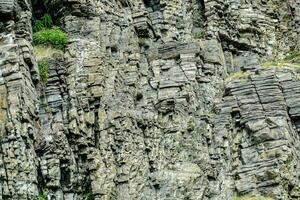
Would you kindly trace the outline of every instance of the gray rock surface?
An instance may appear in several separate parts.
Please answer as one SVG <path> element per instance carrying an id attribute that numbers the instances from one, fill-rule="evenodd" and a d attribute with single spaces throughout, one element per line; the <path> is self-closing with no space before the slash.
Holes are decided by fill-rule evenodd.
<path id="1" fill-rule="evenodd" d="M 300 83 L 298 78 L 293 76 L 295 72 L 290 69 L 283 69 L 281 70 L 266 70 L 260 71 L 256 74 L 250 75 L 242 79 L 231 82 L 226 89 L 228 91 L 223 100 L 217 107 L 217 115 L 214 122 L 215 141 L 219 144 L 216 155 L 228 159 L 224 161 L 220 160 L 222 164 L 231 173 L 231 177 L 235 184 L 234 188 L 240 194 L 249 193 L 272 194 L 277 199 L 299 199 L 299 178 L 297 174 L 299 163 L 299 127 L 298 129 L 299 117 L 298 104 L 300 91 L 298 88 Z"/>
<path id="2" fill-rule="evenodd" d="M 261 68 L 261 61 L 277 57 L 281 59 L 293 51 L 299 51 L 300 13 L 300 0 L 279 1 L 275 0 L 224 0 L 142 0 L 63 0 L 58 20 L 69 36 L 69 42 L 64 52 L 49 58 L 49 76 L 47 84 L 40 82 L 32 42 L 31 18 L 34 11 L 30 0 L 1 0 L 0 5 L 0 200 L 28 200 L 37 199 L 38 195 L 47 194 L 47 199 L 60 200 L 82 200 L 91 198 L 97 200 L 187 200 L 230 200 L 234 195 L 259 194 L 285 200 L 300 199 L 299 157 L 300 105 L 300 90 L 299 71 L 291 68 L 265 69 Z M 225 81 L 230 74 L 240 70 L 247 71 L 245 76 L 237 80 Z M 57 5 L 58 1 L 48 1 L 49 6 Z"/>

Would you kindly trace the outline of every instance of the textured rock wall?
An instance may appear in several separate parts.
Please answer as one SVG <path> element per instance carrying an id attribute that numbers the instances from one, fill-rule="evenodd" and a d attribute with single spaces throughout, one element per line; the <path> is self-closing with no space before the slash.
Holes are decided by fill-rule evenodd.
<path id="1" fill-rule="evenodd" d="M 252 0 L 248 1 L 184 0 L 109 0 L 67 0 L 61 1 L 58 17 L 63 29 L 68 33 L 70 40 L 64 53 L 54 55 L 49 61 L 50 66 L 49 79 L 46 85 L 40 83 L 31 42 L 31 17 L 33 13 L 31 3 L 25 0 L 1 0 L 0 5 L 0 153 L 0 199 L 35 199 L 39 194 L 46 193 L 49 199 L 77 200 L 90 198 L 98 200 L 116 199 L 120 200 L 135 199 L 231 199 L 233 195 L 250 193 L 271 195 L 278 199 L 299 199 L 299 178 L 297 173 L 299 164 L 299 84 L 297 72 L 291 69 L 279 71 L 260 69 L 260 59 L 286 56 L 287 52 L 299 50 L 300 13 L 298 0 L 280 1 Z M 249 70 L 252 74 L 236 81 L 223 81 L 229 74 L 240 70 Z M 58 1 L 48 1 L 49 6 L 55 7 Z"/>
<path id="2" fill-rule="evenodd" d="M 240 194 L 252 192 L 263 194 L 272 194 L 278 199 L 299 199 L 299 176 L 297 172 L 299 171 L 299 107 L 299 77 L 295 76 L 296 72 L 289 69 L 283 70 L 264 70 L 228 84 L 226 90 L 227 91 L 222 103 L 218 105 L 217 112 L 217 116 L 214 122 L 214 139 L 218 146 L 216 154 L 224 158 L 228 158 L 223 162 L 225 168 L 229 166 L 228 171 L 232 172 L 231 176 L 235 183 L 235 190 Z"/>
<path id="3" fill-rule="evenodd" d="M 207 27 L 207 35 L 217 36 L 224 42 L 231 51 L 238 50 L 243 50 L 255 52 L 261 54 L 265 54 L 269 57 L 275 56 L 280 57 L 286 52 L 291 50 L 293 51 L 299 49 L 299 42 L 297 38 L 299 37 L 299 1 L 295 0 L 288 1 L 270 0 L 256 0 L 242 1 L 236 0 L 220 1 L 208 0 L 205 5 L 206 9 Z"/>
<path id="4" fill-rule="evenodd" d="M 0 142 L 0 199 L 34 199 L 38 192 L 37 172 L 38 166 L 38 157 L 35 151 L 36 140 L 38 136 L 39 126 L 37 107 L 38 103 L 37 93 L 36 89 L 38 81 L 38 76 L 37 67 L 32 53 L 31 36 L 31 7 L 29 1 L 22 1 L 22 3 L 12 0 L 5 0 L 0 2 L 0 14 L 1 18 L 0 27 L 1 32 L 0 37 Z"/>

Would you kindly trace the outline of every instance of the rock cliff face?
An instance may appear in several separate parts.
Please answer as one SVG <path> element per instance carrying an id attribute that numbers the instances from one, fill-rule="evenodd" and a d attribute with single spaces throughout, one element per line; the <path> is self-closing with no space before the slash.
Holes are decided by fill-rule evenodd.
<path id="1" fill-rule="evenodd" d="M 36 1 L 24 0 L 0 0 L 0 200 L 32 200 L 43 194 L 54 200 L 81 200 L 85 199 L 106 200 L 205 200 L 209 199 L 230 200 L 236 195 L 259 194 L 283 200 L 300 198 L 300 91 L 299 70 L 290 67 L 264 69 L 261 65 L 263 61 L 287 56 L 291 52 L 300 50 L 300 0 L 294 0 L 134 0 L 50 0 L 45 2 L 56 12 L 56 19 L 69 36 L 69 42 L 63 54 L 56 54 L 49 60 L 50 70 L 47 85 L 41 83 L 32 44 L 32 18 Z M 244 71 L 239 79 L 229 78 L 237 71 Z"/>

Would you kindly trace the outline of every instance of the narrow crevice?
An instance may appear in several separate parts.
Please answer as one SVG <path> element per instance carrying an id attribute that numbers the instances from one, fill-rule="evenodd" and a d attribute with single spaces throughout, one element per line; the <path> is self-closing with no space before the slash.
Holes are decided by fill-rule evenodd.
<path id="1" fill-rule="evenodd" d="M 205 31 L 204 29 L 206 21 L 205 12 L 205 5 L 204 0 L 197 0 L 196 3 L 196 5 L 194 9 L 192 14 L 193 24 L 193 33 L 198 35 L 198 37 L 203 37 Z"/>
<path id="2" fill-rule="evenodd" d="M 143 0 L 145 6 L 149 12 L 155 12 L 160 10 L 161 8 L 160 4 L 160 0 Z"/>
<path id="3" fill-rule="evenodd" d="M 53 21 L 58 22 L 59 22 L 59 19 L 63 16 L 63 12 L 65 7 L 64 5 L 64 1 L 60 0 L 58 1 L 54 1 L 36 0 L 32 0 L 32 5 L 33 11 L 32 16 L 33 20 L 41 19 L 39 18 L 43 17 L 43 15 L 47 13 L 48 14 L 53 18 Z"/>

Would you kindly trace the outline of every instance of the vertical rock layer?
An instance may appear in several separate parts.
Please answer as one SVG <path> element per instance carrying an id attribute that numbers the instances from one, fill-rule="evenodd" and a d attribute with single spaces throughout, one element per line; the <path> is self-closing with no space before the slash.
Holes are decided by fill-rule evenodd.
<path id="1" fill-rule="evenodd" d="M 299 77 L 296 69 L 265 70 L 260 67 L 260 62 L 265 59 L 287 56 L 290 51 L 299 51 L 300 11 L 299 0 L 279 1 L 273 0 L 227 1 L 205 0 L 128 0 L 92 1 L 78 0 L 48 1 L 48 6 L 55 10 L 57 19 L 69 36 L 69 42 L 63 54 L 57 54 L 49 60 L 49 77 L 46 85 L 40 84 L 35 56 L 32 49 L 32 33 L 31 29 L 32 3 L 26 0 L 1 0 L 0 6 L 0 199 L 36 199 L 39 194 L 47 193 L 48 198 L 69 200 L 90 198 L 98 200 L 115 199 L 230 199 L 235 195 L 252 193 L 272 196 L 276 199 L 299 199 L 300 181 L 297 173 L 299 164 Z M 224 81 L 230 74 L 239 70 L 247 71 L 246 76 L 238 80 Z"/>
<path id="2" fill-rule="evenodd" d="M 0 150 L 0 184 L 1 192 L 0 199 L 34 199 L 38 192 L 37 172 L 38 166 L 38 157 L 35 151 L 35 145 L 39 130 L 39 125 L 37 108 L 38 102 L 37 93 L 35 89 L 39 80 L 38 77 L 37 67 L 32 53 L 31 36 L 31 7 L 30 2 L 26 1 L 19 2 L 12 0 L 5 0 L 0 2 L 0 13 L 1 19 L 0 28 L 1 32 L 0 39 L 0 134 L 1 141 Z"/>

